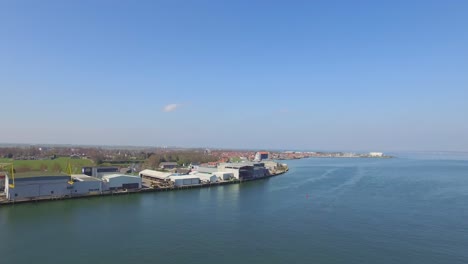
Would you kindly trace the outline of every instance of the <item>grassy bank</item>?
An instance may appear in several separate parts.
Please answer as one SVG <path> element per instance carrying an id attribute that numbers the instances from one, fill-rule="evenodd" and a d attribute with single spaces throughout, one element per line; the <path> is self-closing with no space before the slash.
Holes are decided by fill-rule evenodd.
<path id="1" fill-rule="evenodd" d="M 13 163 L 16 171 L 18 172 L 35 171 L 47 171 L 66 172 L 68 162 L 70 162 L 72 169 L 72 173 L 81 173 L 81 167 L 86 166 L 93 166 L 93 161 L 86 159 L 70 159 L 65 157 L 61 157 L 53 160 L 16 160 L 0 158 L 0 163 Z"/>

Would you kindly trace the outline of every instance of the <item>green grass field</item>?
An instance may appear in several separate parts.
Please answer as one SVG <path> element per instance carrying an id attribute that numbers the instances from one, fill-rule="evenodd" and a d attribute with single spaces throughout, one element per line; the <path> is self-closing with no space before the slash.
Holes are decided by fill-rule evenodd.
<path id="1" fill-rule="evenodd" d="M 72 159 L 62 157 L 52 160 L 16 160 L 0 158 L 0 163 L 9 163 L 13 162 L 14 167 L 17 172 L 35 171 L 45 171 L 68 172 L 66 170 L 68 162 L 70 162 L 72 169 L 73 174 L 81 173 L 81 167 L 86 166 L 93 166 L 94 164 L 92 160 L 86 159 Z"/>

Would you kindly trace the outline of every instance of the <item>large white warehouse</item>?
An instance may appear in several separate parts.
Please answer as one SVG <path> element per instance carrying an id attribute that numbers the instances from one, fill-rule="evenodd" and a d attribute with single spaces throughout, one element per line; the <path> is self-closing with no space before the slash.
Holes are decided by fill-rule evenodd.
<path id="1" fill-rule="evenodd" d="M 114 174 L 110 175 L 107 175 L 103 176 L 103 191 L 109 190 L 126 189 L 137 189 L 141 188 L 141 178 L 137 176 L 128 175 L 120 174 Z"/>
<path id="2" fill-rule="evenodd" d="M 188 175 L 184 176 L 172 176 L 169 178 L 171 182 L 175 183 L 174 184 L 174 186 L 181 187 L 179 186 L 184 186 L 200 184 L 200 178 L 197 176 L 191 175 Z"/>
<path id="3" fill-rule="evenodd" d="M 264 163 L 250 162 L 246 162 L 244 163 L 221 163 L 218 167 L 219 171 L 224 171 L 233 173 L 234 177 L 237 179 L 243 180 L 263 177 L 267 175 L 267 170 L 264 165 Z"/>
<path id="4" fill-rule="evenodd" d="M 214 183 L 218 181 L 218 177 L 216 175 L 208 173 L 197 173 L 193 176 L 199 177 L 199 179 L 203 182 L 205 182 Z"/>
<path id="5" fill-rule="evenodd" d="M 145 169 L 139 173 L 139 176 L 142 178 L 146 178 L 150 180 L 161 182 L 166 181 L 168 181 L 170 176 L 174 176 L 174 173 L 157 171 L 153 170 Z"/>
<path id="6" fill-rule="evenodd" d="M 230 172 L 214 172 L 213 174 L 217 176 L 220 180 L 226 181 L 231 179 L 234 178 L 234 174 Z"/>

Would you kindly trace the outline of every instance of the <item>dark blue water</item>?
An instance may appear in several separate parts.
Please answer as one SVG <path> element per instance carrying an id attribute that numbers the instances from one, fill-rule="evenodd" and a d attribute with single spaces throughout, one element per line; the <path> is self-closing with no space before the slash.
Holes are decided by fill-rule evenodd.
<path id="1" fill-rule="evenodd" d="M 124 263 L 366 263 L 468 263 L 468 160 L 406 159 L 313 159 L 289 161 L 290 173 L 262 181 L 206 189 L 42 203 L 0 208 L 0 263 Z"/>

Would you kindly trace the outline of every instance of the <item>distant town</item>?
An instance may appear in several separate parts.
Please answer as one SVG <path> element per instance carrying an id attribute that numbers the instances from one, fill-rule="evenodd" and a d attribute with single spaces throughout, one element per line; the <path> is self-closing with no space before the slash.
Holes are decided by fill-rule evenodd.
<path id="1" fill-rule="evenodd" d="M 0 204 L 60 199 L 154 191 L 162 191 L 186 188 L 204 187 L 243 182 L 271 177 L 285 173 L 290 168 L 280 160 L 287 160 L 309 158 L 390 158 L 381 152 L 359 153 L 327 152 L 269 151 L 250 151 L 211 149 L 155 148 L 118 148 L 51 146 L 11 146 L 0 148 Z"/>

